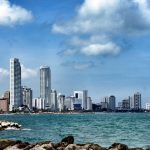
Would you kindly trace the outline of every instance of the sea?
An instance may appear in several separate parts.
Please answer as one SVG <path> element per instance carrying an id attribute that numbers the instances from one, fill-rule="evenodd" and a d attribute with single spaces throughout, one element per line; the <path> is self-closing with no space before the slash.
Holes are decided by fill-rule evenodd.
<path id="1" fill-rule="evenodd" d="M 82 113 L 78 114 L 18 114 L 0 115 L 0 120 L 6 120 L 16 122 L 22 125 L 22 130 L 10 130 L 0 131 L 0 139 L 5 139 L 20 140 L 32 143 L 49 140 L 55 143 L 61 141 L 61 139 L 69 135 L 73 135 L 76 143 L 95 143 L 105 147 L 109 147 L 112 144 L 117 142 L 126 144 L 130 147 L 143 147 L 145 148 L 150 147 L 150 113 Z"/>

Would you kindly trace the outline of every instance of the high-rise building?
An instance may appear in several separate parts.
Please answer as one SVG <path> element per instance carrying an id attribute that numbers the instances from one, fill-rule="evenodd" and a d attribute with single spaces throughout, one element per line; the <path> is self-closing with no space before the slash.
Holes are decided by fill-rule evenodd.
<path id="1" fill-rule="evenodd" d="M 32 92 L 31 88 L 26 88 L 28 87 L 24 86 L 22 88 L 22 97 L 23 105 L 27 106 L 29 109 L 32 109 Z"/>
<path id="2" fill-rule="evenodd" d="M 22 104 L 21 89 L 21 68 L 20 64 L 19 59 L 15 58 L 11 58 L 13 59 L 10 59 L 10 105 L 9 109 L 10 111 L 18 109 Z"/>
<path id="3" fill-rule="evenodd" d="M 87 105 L 88 91 L 86 90 L 82 90 L 84 91 L 74 91 L 74 97 L 77 99 L 81 100 L 82 102 L 81 106 L 83 110 L 86 110 L 87 109 Z"/>
<path id="4" fill-rule="evenodd" d="M 58 107 L 58 110 L 61 111 L 59 112 L 64 111 L 65 103 L 65 95 L 64 95 L 60 93 L 59 92 L 57 99 L 58 103 L 57 101 L 58 105 L 57 103 Z"/>
<path id="5" fill-rule="evenodd" d="M 114 111 L 116 107 L 116 97 L 112 95 L 109 97 L 108 108 L 113 111 Z"/>
<path id="6" fill-rule="evenodd" d="M 52 90 L 51 95 L 51 108 L 50 106 L 51 111 L 57 111 L 57 107 L 58 109 L 57 104 L 57 91 L 56 90 Z"/>
<path id="7" fill-rule="evenodd" d="M 92 110 L 92 101 L 91 97 L 88 97 L 87 100 L 87 110 Z"/>
<path id="8" fill-rule="evenodd" d="M 44 109 L 50 109 L 51 102 L 50 98 L 51 100 L 51 93 L 50 95 L 51 91 L 51 74 L 50 67 L 45 66 L 41 66 L 40 69 L 40 98 L 44 99 L 45 100 L 44 105 Z"/>
<path id="9" fill-rule="evenodd" d="M 131 97 L 130 104 L 130 108 L 133 109 L 137 109 L 135 110 L 140 109 L 141 109 L 141 95 L 138 91 L 137 94 L 136 92 L 132 98 Z"/>

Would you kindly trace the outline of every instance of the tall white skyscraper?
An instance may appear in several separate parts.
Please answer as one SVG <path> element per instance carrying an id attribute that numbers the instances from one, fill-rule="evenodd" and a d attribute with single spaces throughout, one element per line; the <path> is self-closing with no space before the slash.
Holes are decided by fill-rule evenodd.
<path id="1" fill-rule="evenodd" d="M 13 59 L 10 59 L 10 104 L 9 109 L 10 111 L 18 109 L 22 104 L 21 88 L 21 68 L 20 64 L 19 59 L 15 58 L 11 58 Z"/>
<path id="2" fill-rule="evenodd" d="M 46 109 L 50 109 L 51 101 L 51 72 L 49 67 L 45 66 L 41 66 L 40 69 L 40 98 L 44 99 L 44 108 Z"/>

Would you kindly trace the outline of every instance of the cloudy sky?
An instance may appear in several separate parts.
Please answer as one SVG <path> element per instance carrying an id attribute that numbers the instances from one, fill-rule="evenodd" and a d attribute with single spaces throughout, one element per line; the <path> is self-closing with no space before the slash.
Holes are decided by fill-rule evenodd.
<path id="1" fill-rule="evenodd" d="M 150 0 L 36 0 L 36 2 L 33 0 L 0 0 L 0 84 L 0 94 L 2 95 L 4 91 L 9 89 L 9 58 L 14 57 L 19 58 L 22 66 L 22 84 L 32 88 L 34 92 L 34 97 L 39 96 L 39 67 L 42 65 L 47 65 L 51 67 L 52 77 L 52 88 L 67 95 L 71 95 L 75 89 L 76 90 L 89 89 L 89 94 L 96 103 L 104 96 L 115 95 L 118 101 L 130 95 L 138 91 L 142 93 L 143 102 L 150 102 Z"/>

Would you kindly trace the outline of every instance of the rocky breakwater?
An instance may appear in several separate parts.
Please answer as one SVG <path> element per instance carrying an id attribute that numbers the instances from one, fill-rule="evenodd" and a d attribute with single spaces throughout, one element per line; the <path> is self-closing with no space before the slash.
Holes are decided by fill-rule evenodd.
<path id="1" fill-rule="evenodd" d="M 117 143 L 112 144 L 109 148 L 105 148 L 97 144 L 90 144 L 92 143 L 86 144 L 74 144 L 74 140 L 73 136 L 69 136 L 65 138 L 60 142 L 58 143 L 54 143 L 50 141 L 41 142 L 33 144 L 32 144 L 25 142 L 9 140 L 0 140 L 0 150 L 150 150 L 150 148 L 145 149 L 141 148 L 128 148 L 128 146 L 123 144 Z"/>
<path id="2" fill-rule="evenodd" d="M 21 127 L 21 125 L 17 124 L 19 123 L 5 121 L 0 121 L 0 132 L 1 130 L 12 129 L 20 129 Z"/>

